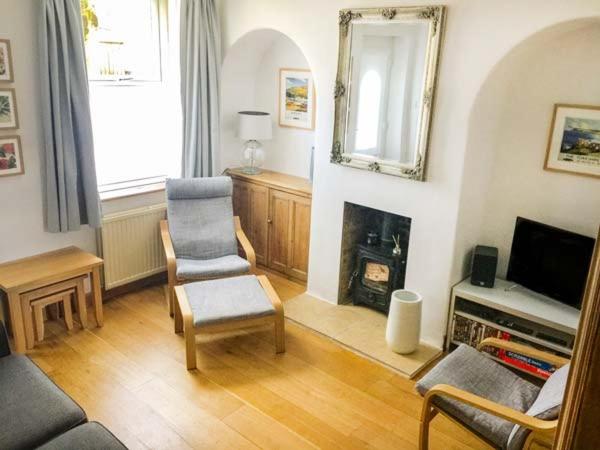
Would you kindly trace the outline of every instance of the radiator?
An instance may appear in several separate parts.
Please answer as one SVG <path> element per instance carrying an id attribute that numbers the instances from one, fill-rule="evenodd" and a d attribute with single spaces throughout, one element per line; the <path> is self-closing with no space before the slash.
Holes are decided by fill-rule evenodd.
<path id="1" fill-rule="evenodd" d="M 162 272 L 166 270 L 166 261 L 160 235 L 159 222 L 166 217 L 166 205 L 160 204 L 147 207 L 111 214 L 104 216 L 101 232 L 102 253 L 104 260 L 104 284 L 106 290 L 122 285 Z"/>

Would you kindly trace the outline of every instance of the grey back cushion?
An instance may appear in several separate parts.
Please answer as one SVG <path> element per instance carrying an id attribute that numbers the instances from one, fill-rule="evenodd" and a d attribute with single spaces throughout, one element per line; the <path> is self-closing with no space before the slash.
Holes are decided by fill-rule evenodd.
<path id="1" fill-rule="evenodd" d="M 566 387 L 569 370 L 569 363 L 554 372 L 548 379 L 541 389 L 536 399 L 526 413 L 527 415 L 546 420 L 552 420 L 557 419 L 561 408 Z M 530 431 L 521 426 L 515 425 L 508 439 L 507 448 L 510 450 L 521 450 Z"/>
<path id="2" fill-rule="evenodd" d="M 177 258 L 201 259 L 203 260 L 238 254 L 233 217 L 232 196 L 232 182 L 230 177 L 214 177 L 210 178 L 170 179 L 166 181 L 168 225 Z"/>

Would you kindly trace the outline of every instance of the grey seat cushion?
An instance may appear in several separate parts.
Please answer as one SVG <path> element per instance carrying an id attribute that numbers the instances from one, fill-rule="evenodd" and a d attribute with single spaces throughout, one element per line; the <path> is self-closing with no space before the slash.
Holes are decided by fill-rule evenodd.
<path id="1" fill-rule="evenodd" d="M 569 365 L 567 364 L 554 372 L 542 387 L 535 401 L 525 414 L 545 420 L 553 420 L 558 418 L 563 400 L 567 382 L 569 370 Z M 508 445 L 508 450 L 521 450 L 529 432 L 526 428 L 515 425 L 509 438 Z"/>
<path id="2" fill-rule="evenodd" d="M 48 442 L 39 448 L 39 450 L 126 450 L 127 448 L 109 431 L 103 426 L 96 422 L 90 422 L 72 429 Z"/>
<path id="3" fill-rule="evenodd" d="M 177 258 L 207 260 L 237 254 L 237 244 L 233 216 L 232 197 L 232 180 L 228 177 L 215 177 L 211 178 L 177 179 L 170 179 L 166 181 L 167 201 L 167 212 L 169 229 L 175 252 Z"/>
<path id="4" fill-rule="evenodd" d="M 267 316 L 275 313 L 274 307 L 264 291 L 256 276 L 252 275 L 238 277 L 196 282 L 183 285 L 193 314 L 194 327 L 199 327 L 236 320 Z"/>
<path id="5" fill-rule="evenodd" d="M 196 280 L 214 277 L 224 277 L 249 273 L 250 267 L 250 263 L 246 260 L 236 255 L 228 255 L 222 257 L 206 260 L 201 260 L 176 258 L 176 277 L 183 280 Z"/>
<path id="6" fill-rule="evenodd" d="M 424 377 L 417 384 L 417 391 L 423 395 L 431 388 L 437 384 L 448 384 L 519 411 L 524 412 L 528 410 L 538 396 L 539 388 L 519 377 L 506 368 L 492 360 L 473 348 L 463 344 L 439 363 Z M 501 448 L 506 448 L 508 440 L 514 425 L 510 422 L 455 400 L 443 398 L 436 398 L 434 404 L 488 439 Z"/>
<path id="7" fill-rule="evenodd" d="M 0 358 L 0 404 L 2 408 L 2 417 L 0 421 L 0 449 L 27 449 L 36 447 L 56 436 L 70 429 L 87 421 L 84 411 L 43 373 L 29 358 L 21 355 L 12 355 Z"/>

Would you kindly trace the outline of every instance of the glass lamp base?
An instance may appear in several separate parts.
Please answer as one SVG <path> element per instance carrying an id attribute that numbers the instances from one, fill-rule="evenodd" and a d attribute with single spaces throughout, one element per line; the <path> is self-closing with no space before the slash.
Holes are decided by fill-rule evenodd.
<path id="1" fill-rule="evenodd" d="M 242 172 L 246 174 L 252 175 L 256 175 L 261 173 L 261 167 L 263 164 L 265 155 L 262 146 L 258 141 L 254 140 L 246 141 L 243 151 L 242 168 Z"/>
<path id="2" fill-rule="evenodd" d="M 256 167 L 244 167 L 240 170 L 245 174 L 252 175 L 257 175 L 261 173 L 262 171 L 260 168 Z"/>

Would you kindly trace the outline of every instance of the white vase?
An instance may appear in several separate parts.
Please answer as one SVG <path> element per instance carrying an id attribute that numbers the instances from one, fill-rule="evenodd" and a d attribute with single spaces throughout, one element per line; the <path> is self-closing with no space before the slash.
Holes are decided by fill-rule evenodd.
<path id="1" fill-rule="evenodd" d="M 419 294 L 408 290 L 397 290 L 392 293 L 386 331 L 386 340 L 388 345 L 395 353 L 406 354 L 414 352 L 418 347 L 420 339 L 421 320 L 422 298 Z"/>

